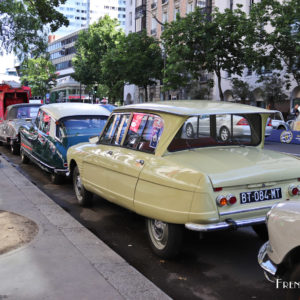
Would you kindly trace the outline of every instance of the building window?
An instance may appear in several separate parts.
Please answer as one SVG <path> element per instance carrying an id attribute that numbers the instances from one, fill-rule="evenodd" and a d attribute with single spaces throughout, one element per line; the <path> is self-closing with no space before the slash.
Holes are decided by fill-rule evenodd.
<path id="1" fill-rule="evenodd" d="M 179 6 L 178 8 L 177 6 L 174 10 L 174 14 L 173 19 L 175 21 L 177 17 L 177 14 L 180 14 Z"/>
<path id="2" fill-rule="evenodd" d="M 130 12 L 129 15 L 129 25 L 132 26 L 132 12 Z"/>
<path id="3" fill-rule="evenodd" d="M 233 9 L 233 0 L 230 0 L 229 7 L 232 12 Z"/>
<path id="4" fill-rule="evenodd" d="M 189 2 L 191 3 L 187 3 L 187 11 L 186 9 L 187 13 L 187 14 L 193 12 L 193 2 Z"/>

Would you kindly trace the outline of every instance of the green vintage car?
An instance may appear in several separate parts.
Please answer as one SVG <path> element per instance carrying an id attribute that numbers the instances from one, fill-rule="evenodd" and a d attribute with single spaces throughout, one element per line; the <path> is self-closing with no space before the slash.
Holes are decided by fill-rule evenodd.
<path id="1" fill-rule="evenodd" d="M 50 173 L 51 182 L 56 184 L 61 183 L 65 176 L 69 174 L 67 166 L 67 160 L 66 156 L 68 148 L 79 143 L 88 141 L 91 136 L 99 135 L 103 128 L 107 120 L 110 113 L 108 110 L 97 105 L 78 103 L 55 103 L 41 106 L 34 123 L 25 123 L 20 128 L 20 142 L 21 146 L 20 150 L 21 160 L 23 163 L 27 163 L 31 160 L 44 170 Z"/>
<path id="2" fill-rule="evenodd" d="M 149 239 L 154 252 L 162 257 L 171 257 L 177 254 L 181 246 L 184 227 L 190 230 L 203 232 L 248 226 L 252 226 L 260 236 L 266 235 L 265 216 L 269 209 L 276 203 L 290 199 L 300 200 L 299 188 L 300 182 L 300 160 L 291 156 L 263 149 L 266 124 L 269 115 L 272 111 L 246 105 L 209 101 L 175 101 L 132 105 L 116 108 L 111 115 L 99 138 L 69 148 L 67 156 L 69 170 L 72 174 L 75 193 L 80 205 L 90 205 L 93 193 L 146 217 L 146 226 Z M 228 127 L 230 136 L 224 141 L 218 131 L 223 118 L 230 119 Z M 186 135 L 186 125 L 192 121 L 197 123 L 196 129 L 192 136 Z M 201 132 L 203 121 L 209 125 L 209 131 Z"/>

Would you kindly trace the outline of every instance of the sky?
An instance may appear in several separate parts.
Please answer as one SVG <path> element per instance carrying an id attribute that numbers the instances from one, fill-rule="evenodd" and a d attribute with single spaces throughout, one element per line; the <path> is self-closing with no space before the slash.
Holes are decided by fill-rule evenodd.
<path id="1" fill-rule="evenodd" d="M 11 55 L 0 55 L 0 73 L 4 73 L 6 70 L 6 68 L 13 68 L 14 66 L 14 55 L 10 54 Z"/>

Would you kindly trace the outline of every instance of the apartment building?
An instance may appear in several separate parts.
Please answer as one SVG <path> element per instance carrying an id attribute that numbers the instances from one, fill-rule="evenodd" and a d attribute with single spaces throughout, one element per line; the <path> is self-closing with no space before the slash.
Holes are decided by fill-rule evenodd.
<path id="1" fill-rule="evenodd" d="M 150 0 L 146 1 L 140 0 L 136 0 L 136 5 L 139 5 L 140 9 L 135 12 L 144 10 L 142 14 L 146 16 L 146 24 L 147 34 L 159 39 L 164 29 L 164 23 L 174 21 L 178 13 L 182 17 L 195 10 L 195 7 L 199 7 L 209 14 L 216 6 L 221 12 L 227 9 L 235 9 L 239 3 L 243 5 L 242 9 L 247 13 L 249 13 L 253 4 L 260 0 Z M 150 101 L 157 101 L 161 100 L 190 98 L 186 89 L 164 93 L 162 91 L 162 87 L 158 81 L 157 85 L 150 87 L 148 92 Z M 248 82 L 252 88 L 254 96 L 254 100 L 251 104 L 258 106 L 264 107 L 265 103 L 262 95 L 262 91 L 259 84 L 256 82 L 258 78 L 257 75 L 249 70 L 245 69 L 243 75 L 240 79 Z M 215 82 L 214 86 L 207 95 L 207 98 L 219 100 L 219 93 L 217 84 L 217 77 L 213 74 L 203 74 L 203 78 L 201 78 L 200 83 L 205 85 L 206 82 L 211 79 Z M 233 101 L 232 92 L 231 75 L 224 72 L 222 74 L 222 89 L 224 93 L 226 101 Z M 300 104 L 300 88 L 294 84 L 291 90 L 286 94 L 292 99 L 299 99 Z M 135 91 L 134 102 L 143 102 L 143 89 L 136 88 Z"/>

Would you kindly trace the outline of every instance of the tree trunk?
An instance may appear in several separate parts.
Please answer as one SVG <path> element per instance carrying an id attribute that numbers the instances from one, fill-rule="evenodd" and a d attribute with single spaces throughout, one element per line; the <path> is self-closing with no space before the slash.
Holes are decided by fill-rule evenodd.
<path id="1" fill-rule="evenodd" d="M 218 82 L 219 96 L 221 101 L 224 101 L 224 96 L 221 85 L 221 73 L 219 69 L 217 72 L 216 70 L 217 79 L 218 77 Z"/>
<path id="2" fill-rule="evenodd" d="M 145 102 L 148 102 L 148 96 L 147 85 L 144 86 L 145 94 Z"/>

